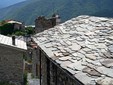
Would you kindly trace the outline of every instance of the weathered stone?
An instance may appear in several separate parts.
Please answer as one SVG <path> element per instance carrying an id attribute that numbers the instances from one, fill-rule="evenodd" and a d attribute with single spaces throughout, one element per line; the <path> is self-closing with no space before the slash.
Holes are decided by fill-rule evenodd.
<path id="1" fill-rule="evenodd" d="M 88 29 L 80 27 L 78 27 L 75 29 L 79 32 L 87 32 L 88 30 Z"/>
<path id="2" fill-rule="evenodd" d="M 65 52 L 61 53 L 65 56 L 69 56 L 70 54 L 71 53 Z"/>
<path id="3" fill-rule="evenodd" d="M 88 48 L 93 49 L 97 49 L 95 45 L 87 45 Z"/>
<path id="4" fill-rule="evenodd" d="M 75 53 L 71 54 L 75 57 L 77 56 L 77 53 Z"/>
<path id="5" fill-rule="evenodd" d="M 103 79 L 96 80 L 98 81 L 96 83 L 99 85 L 113 85 L 113 79 L 108 77 L 106 77 Z"/>
<path id="6" fill-rule="evenodd" d="M 103 22 L 109 21 L 108 20 L 108 19 L 103 17 L 99 18 L 99 20 Z"/>
<path id="7" fill-rule="evenodd" d="M 77 53 L 78 57 L 82 59 L 85 58 L 85 55 L 81 53 Z"/>
<path id="8" fill-rule="evenodd" d="M 0 80 L 2 81 L 6 81 L 7 82 L 8 81 L 14 83 L 16 84 L 14 85 L 18 84 L 16 85 L 21 85 L 21 84 L 23 81 L 23 68 L 24 70 L 23 63 L 23 52 L 21 51 L 16 50 L 8 47 L 6 46 L 7 47 L 1 46 L 0 47 Z"/>
<path id="9" fill-rule="evenodd" d="M 76 43 L 73 43 L 72 46 L 69 46 L 70 49 L 74 51 L 79 51 L 81 48 L 81 46 Z"/>
<path id="10" fill-rule="evenodd" d="M 101 65 L 100 60 L 97 60 L 93 61 L 89 61 L 90 63 L 96 66 L 101 66 L 102 64 Z"/>
<path id="11" fill-rule="evenodd" d="M 87 73 L 92 76 L 96 76 L 100 77 L 102 75 L 100 73 L 93 69 L 88 67 L 85 67 L 82 71 L 86 73 Z"/>
<path id="12" fill-rule="evenodd" d="M 94 35 L 94 32 L 86 32 L 85 35 L 88 36 Z"/>
<path id="13" fill-rule="evenodd" d="M 108 58 L 112 58 L 113 56 L 110 52 L 104 52 L 103 54 Z"/>
<path id="14" fill-rule="evenodd" d="M 83 48 L 82 50 L 86 52 L 91 52 L 91 49 L 89 48 Z"/>
<path id="15" fill-rule="evenodd" d="M 57 24 L 56 19 L 57 18 L 50 17 L 52 18 L 48 19 L 42 16 L 39 16 L 35 21 L 35 32 L 37 32 L 38 33 L 53 27 Z"/>
<path id="16" fill-rule="evenodd" d="M 77 61 L 77 57 L 71 57 L 73 58 L 69 59 L 72 63 L 76 63 Z"/>
<path id="17" fill-rule="evenodd" d="M 75 58 L 78 60 L 76 61 L 79 61 L 83 58 L 80 57 Z"/>
<path id="18" fill-rule="evenodd" d="M 76 71 L 67 67 L 62 67 L 65 69 L 69 72 L 73 74 L 73 75 L 76 74 Z"/>
<path id="19" fill-rule="evenodd" d="M 109 36 L 111 37 L 108 37 L 108 39 L 113 40 L 113 36 Z"/>
<path id="20" fill-rule="evenodd" d="M 76 78 L 84 84 L 87 85 L 96 85 L 95 82 L 96 81 L 99 79 L 104 78 L 102 75 L 106 76 L 110 78 L 113 78 L 113 71 L 112 60 L 108 60 L 113 58 L 113 45 L 112 47 L 113 36 L 112 38 L 113 33 L 112 29 L 113 27 L 112 25 L 113 19 L 103 18 L 102 19 L 98 17 L 87 17 L 81 16 L 74 19 L 75 20 L 70 20 L 50 30 L 45 31 L 35 36 L 39 39 L 36 40 L 39 45 L 44 52 L 44 53 L 48 55 L 49 54 L 50 56 L 47 56 L 57 64 L 60 65 L 63 70 L 66 70 L 66 74 L 70 75 L 70 74 L 75 75 Z M 73 85 L 73 84 L 68 83 L 70 82 L 64 84 L 66 76 L 62 75 L 63 74 L 65 74 L 65 71 L 63 72 L 59 71 L 57 72 L 61 75 L 58 76 L 57 74 L 58 82 L 59 80 L 58 85 L 65 85 L 65 84 L 69 85 Z M 49 43 L 51 43 L 50 44 L 54 42 L 56 44 L 52 44 L 52 47 L 57 48 L 58 48 L 58 52 L 56 51 L 49 51 L 47 50 L 52 50 L 50 46 L 50 48 L 46 48 L 47 44 L 48 43 L 44 43 L 45 41 Z M 86 69 L 82 69 L 87 66 L 88 68 Z M 44 37 L 46 37 L 46 40 L 44 40 L 43 36 Z M 55 54 L 57 55 L 50 55 L 50 54 Z M 85 73 L 81 72 L 84 70 Z M 56 56 L 56 60 L 54 61 L 54 60 Z M 79 85 L 80 84 L 75 84 L 75 85 Z M 40 41 L 37 40 L 40 39 Z M 39 42 L 42 41 L 43 41 L 44 42 Z M 107 82 L 110 83 L 110 81 Z M 53 34 L 56 33 L 55 35 Z"/>
<path id="21" fill-rule="evenodd" d="M 52 43 L 51 45 L 50 43 L 45 46 L 47 48 L 51 48 L 52 47 Z"/>
<path id="22" fill-rule="evenodd" d="M 81 41 L 83 42 L 75 42 L 78 44 L 82 47 L 84 48 L 86 46 L 85 42 Z"/>
<path id="23" fill-rule="evenodd" d="M 97 48 L 103 49 L 101 48 L 107 48 L 105 44 L 103 42 L 102 44 L 99 44 L 98 43 Z"/>
<path id="24" fill-rule="evenodd" d="M 54 52 L 54 54 L 56 57 L 60 57 L 64 55 L 63 54 L 58 52 Z"/>
<path id="25" fill-rule="evenodd" d="M 60 64 L 62 68 L 63 67 L 68 67 L 66 66 L 72 63 L 73 62 L 69 61 L 62 61 L 64 62 Z"/>
<path id="26" fill-rule="evenodd" d="M 95 17 L 90 17 L 89 20 L 93 22 L 99 22 L 101 20 L 99 18 Z"/>
<path id="27" fill-rule="evenodd" d="M 80 71 L 86 66 L 82 66 L 81 63 L 81 61 L 76 61 L 76 62 L 69 65 L 67 67 L 71 68 L 71 69 Z"/>
<path id="28" fill-rule="evenodd" d="M 107 40 L 106 38 L 105 43 L 106 41 L 109 45 L 113 44 L 113 42 L 111 40 Z"/>
<path id="29" fill-rule="evenodd" d="M 113 45 L 110 45 L 108 48 L 110 51 L 111 52 L 113 52 Z"/>
<path id="30" fill-rule="evenodd" d="M 102 65 L 103 65 L 109 68 L 109 67 L 113 67 L 113 59 L 106 59 L 102 61 L 101 60 Z"/>
<path id="31" fill-rule="evenodd" d="M 64 42 L 69 46 L 70 45 L 71 45 L 73 44 L 69 41 Z"/>
<path id="32" fill-rule="evenodd" d="M 82 72 L 78 72 L 79 73 L 75 74 L 75 77 L 80 80 L 80 81 L 86 85 L 90 85 L 90 83 L 92 79 L 92 78 L 87 76 L 87 74 Z"/>
<path id="33" fill-rule="evenodd" d="M 66 56 L 68 57 L 63 57 L 59 58 L 59 60 L 64 61 L 68 60 L 72 57 L 70 57 Z"/>
<path id="34" fill-rule="evenodd" d="M 77 37 L 76 40 L 79 41 L 84 41 L 84 39 L 80 37 Z"/>
<path id="35" fill-rule="evenodd" d="M 56 63 L 61 64 L 63 62 L 58 59 L 54 61 L 56 61 Z"/>
<path id="36" fill-rule="evenodd" d="M 113 78 L 113 69 L 104 67 L 105 66 L 100 66 L 102 67 L 96 67 L 98 68 L 94 70 L 96 70 L 101 73 L 101 74 L 106 75 L 109 77 Z"/>
<path id="37" fill-rule="evenodd" d="M 96 60 L 97 59 L 95 55 L 93 54 L 87 54 L 85 55 L 86 57 L 87 58 L 92 60 Z"/>

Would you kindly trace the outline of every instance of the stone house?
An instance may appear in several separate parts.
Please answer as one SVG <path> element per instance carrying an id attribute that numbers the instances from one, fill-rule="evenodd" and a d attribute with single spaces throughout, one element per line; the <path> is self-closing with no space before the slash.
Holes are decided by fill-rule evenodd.
<path id="1" fill-rule="evenodd" d="M 40 73 L 40 81 L 41 85 L 113 85 L 113 19 L 109 18 L 98 17 L 90 16 L 82 15 L 84 16 L 79 16 L 68 21 L 53 28 L 47 30 L 34 36 L 34 40 L 37 44 L 38 45 L 37 52 L 38 52 L 37 57 L 38 58 L 37 62 L 38 62 L 40 66 L 39 68 L 40 68 L 38 72 Z"/>
<path id="2" fill-rule="evenodd" d="M 55 14 L 53 14 L 51 18 L 48 19 L 43 16 L 39 16 L 35 21 L 35 32 L 38 33 L 53 27 L 56 25 L 59 25 L 57 24 L 61 23 L 61 19 L 60 19 L 59 15 Z"/>
<path id="3" fill-rule="evenodd" d="M 13 25 L 15 31 L 16 30 L 24 30 L 25 29 L 25 25 L 21 22 L 19 22 L 14 20 L 10 20 L 6 22 L 9 23 Z"/>
<path id="4" fill-rule="evenodd" d="M 27 47 L 25 42 L 17 39 L 14 38 L 16 37 L 9 37 L 1 35 L 0 36 L 0 81 L 8 82 L 12 83 L 16 85 L 23 85 L 23 81 L 24 67 L 23 58 L 26 53 Z"/>
<path id="5" fill-rule="evenodd" d="M 40 66 L 38 61 L 37 63 L 38 59 L 38 56 L 37 58 L 38 52 L 37 47 L 38 49 L 37 45 L 33 40 L 32 38 L 28 45 L 27 55 L 28 55 L 27 61 L 29 61 L 30 59 L 32 67 L 30 71 L 31 71 L 33 78 L 39 78 L 40 75 L 38 71 L 39 71 L 39 66 Z"/>

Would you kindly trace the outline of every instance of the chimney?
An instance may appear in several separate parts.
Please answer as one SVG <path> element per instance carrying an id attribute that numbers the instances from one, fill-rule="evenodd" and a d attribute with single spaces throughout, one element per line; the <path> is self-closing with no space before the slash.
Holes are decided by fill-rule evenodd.
<path id="1" fill-rule="evenodd" d="M 61 19 L 59 15 L 56 15 L 56 25 L 60 24 L 61 23 Z"/>
<path id="2" fill-rule="evenodd" d="M 13 34 L 12 39 L 12 45 L 15 45 L 15 36 Z"/>

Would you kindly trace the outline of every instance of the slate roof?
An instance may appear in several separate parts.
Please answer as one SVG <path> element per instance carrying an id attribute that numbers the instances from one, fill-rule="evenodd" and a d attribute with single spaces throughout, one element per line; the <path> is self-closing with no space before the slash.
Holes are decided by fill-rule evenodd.
<path id="1" fill-rule="evenodd" d="M 53 60 L 57 63 L 64 69 L 70 72 L 70 73 L 84 84 L 87 85 L 93 85 L 97 84 L 104 85 L 113 85 L 113 19 L 109 18 L 98 17 L 90 16 L 83 15 L 65 22 L 66 23 L 61 24 L 43 32 L 35 35 L 34 38 L 34 39 L 41 49 Z"/>
<path id="2" fill-rule="evenodd" d="M 0 45 L 9 47 L 19 50 L 27 50 L 26 42 L 16 39 L 15 40 L 15 44 L 17 45 L 12 45 L 12 37 L 8 37 L 0 34 Z"/>

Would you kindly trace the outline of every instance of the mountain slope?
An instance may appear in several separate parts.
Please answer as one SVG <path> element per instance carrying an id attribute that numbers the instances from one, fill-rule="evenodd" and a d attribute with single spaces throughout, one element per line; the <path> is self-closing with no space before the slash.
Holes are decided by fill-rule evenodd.
<path id="1" fill-rule="evenodd" d="M 14 4 L 17 3 L 24 1 L 26 0 L 0 0 L 0 8 L 3 8 Z"/>
<path id="2" fill-rule="evenodd" d="M 60 15 L 63 21 L 67 20 L 73 17 L 75 17 L 81 15 L 87 15 L 85 14 L 91 15 L 102 16 L 109 17 L 113 17 L 113 11 L 112 13 L 113 9 L 113 1 L 111 0 L 29 0 L 22 2 L 14 5 L 7 8 L 3 9 L 0 10 L 0 17 L 1 21 L 3 19 L 10 19 L 8 18 L 19 20 L 25 22 L 27 24 L 33 24 L 34 20 L 38 17 L 37 16 L 43 15 L 48 17 L 52 15 L 54 12 L 58 12 Z"/>

